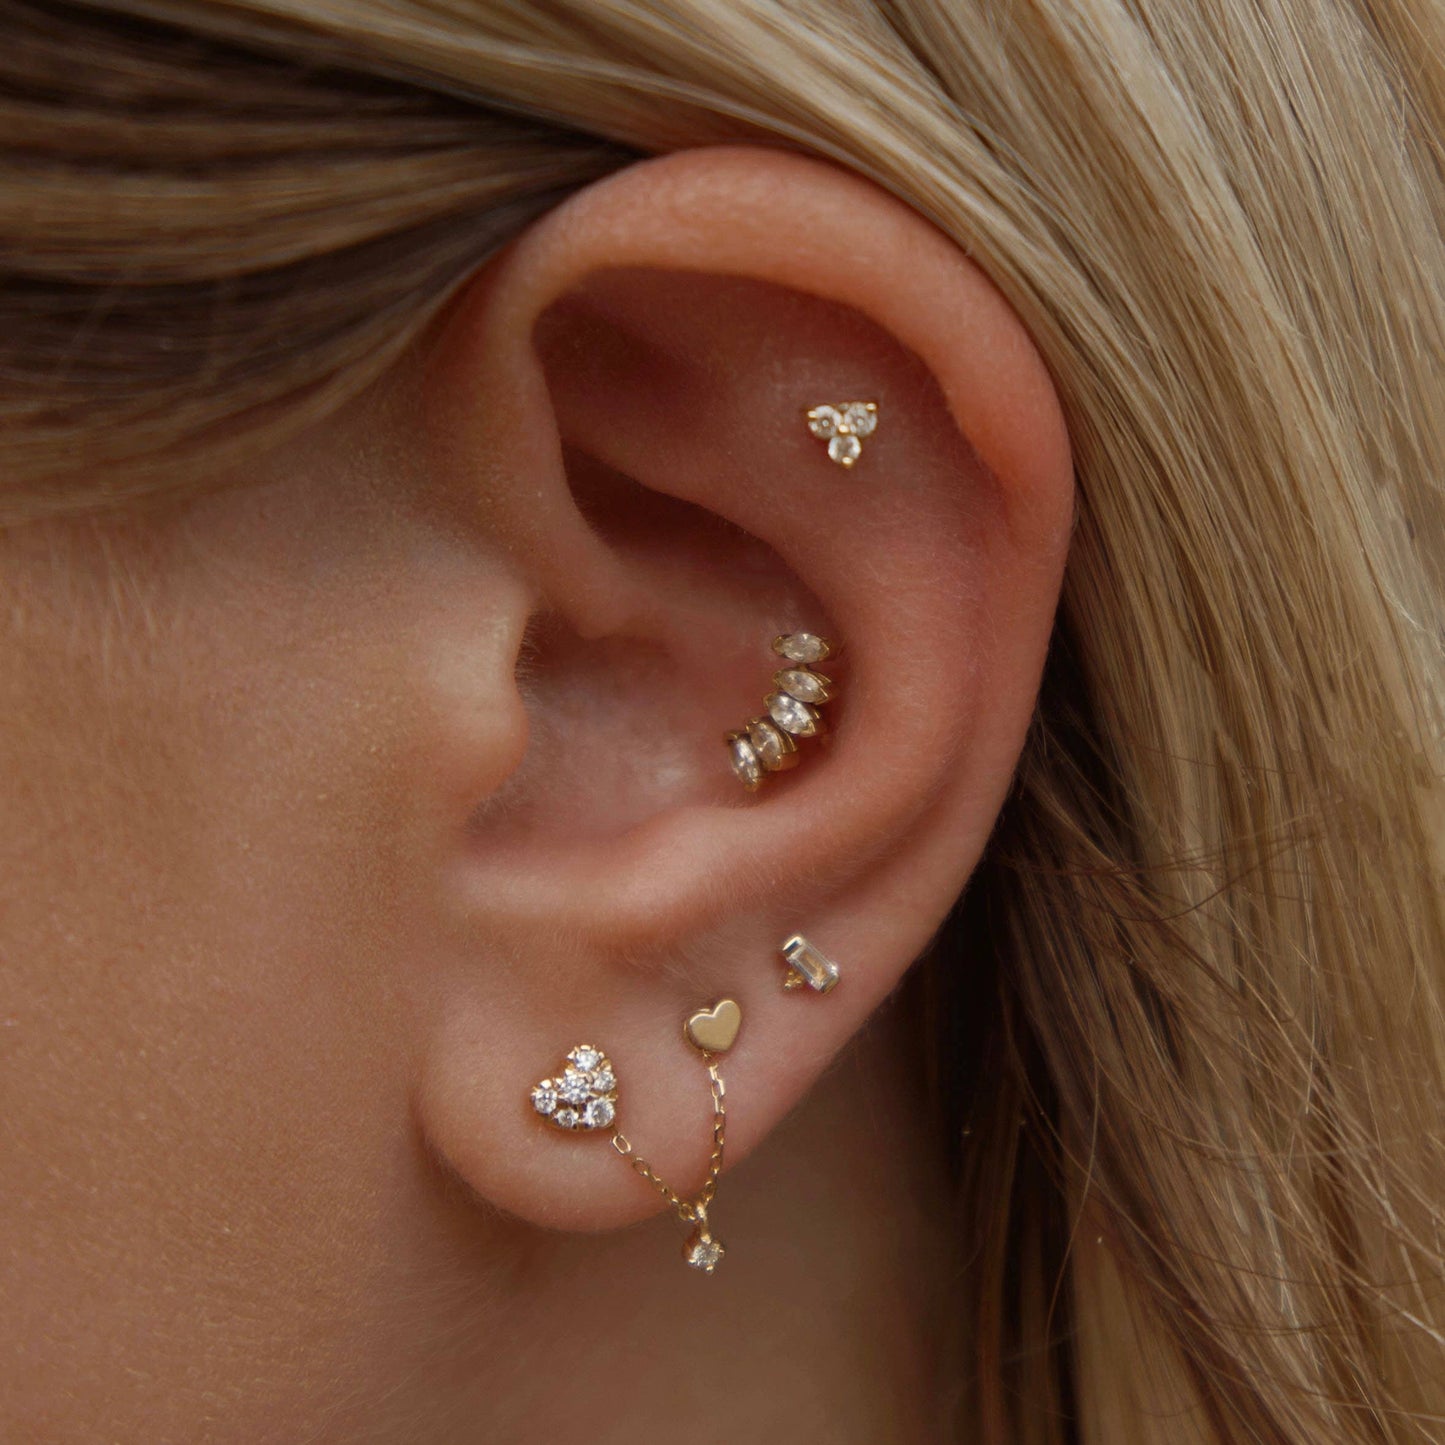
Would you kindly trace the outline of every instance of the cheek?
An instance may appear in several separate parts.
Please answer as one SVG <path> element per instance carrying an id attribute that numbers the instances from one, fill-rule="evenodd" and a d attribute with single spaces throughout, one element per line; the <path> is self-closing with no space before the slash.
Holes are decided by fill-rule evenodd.
<path id="1" fill-rule="evenodd" d="M 0 1149 L 7 1162 L 0 1235 L 19 1246 L 0 1260 L 0 1285 L 22 1353 L 27 1341 L 90 1328 L 121 1375 L 182 1358 L 174 1332 L 219 1331 L 229 1348 L 269 1362 L 279 1397 L 291 1371 L 328 1379 L 316 1352 L 381 1348 L 358 1283 L 402 1268 L 419 1184 L 407 1109 L 417 992 L 460 947 L 441 896 L 445 862 L 478 799 L 510 770 L 526 743 L 511 667 L 528 606 L 502 572 L 418 526 L 371 527 L 366 514 L 310 520 L 239 499 L 201 512 L 160 546 L 127 553 L 122 539 L 17 547 L 0 559 L 9 626 L 0 678 Z M 35 1368 L 57 1368 L 54 1349 Z"/>

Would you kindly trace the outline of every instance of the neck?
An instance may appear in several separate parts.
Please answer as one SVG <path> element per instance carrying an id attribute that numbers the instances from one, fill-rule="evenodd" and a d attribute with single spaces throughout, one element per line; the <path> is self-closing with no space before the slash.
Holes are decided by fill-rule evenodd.
<path id="1" fill-rule="evenodd" d="M 613 1236 L 577 1238 L 500 1225 L 486 1277 L 473 1291 L 459 1286 L 448 1376 L 462 1390 L 428 1439 L 503 1445 L 581 1436 L 598 1445 L 634 1445 L 644 1422 L 650 1435 L 699 1440 L 784 1438 L 905 1445 L 939 1439 L 941 1353 L 953 1330 L 946 1318 L 948 1192 L 921 1084 L 917 1027 L 910 1008 L 887 1008 L 787 1123 L 746 1163 L 726 1176 L 715 1215 L 730 1251 L 714 1277 L 700 1276 L 681 1264 L 679 1224 L 670 1215 Z"/>

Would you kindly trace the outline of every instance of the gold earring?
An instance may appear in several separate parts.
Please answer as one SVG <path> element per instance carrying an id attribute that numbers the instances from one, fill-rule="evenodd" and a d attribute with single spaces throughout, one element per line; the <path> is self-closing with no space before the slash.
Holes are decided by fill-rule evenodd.
<path id="1" fill-rule="evenodd" d="M 763 699 L 767 714 L 751 719 L 742 729 L 725 734 L 732 770 L 748 791 L 756 791 L 769 774 L 789 770 L 799 762 L 797 739 L 820 736 L 826 729 L 817 707 L 832 700 L 835 695 L 834 679 L 812 670 L 812 666 L 837 656 L 838 646 L 809 632 L 780 635 L 772 643 L 773 651 L 790 665 L 774 673 L 774 690 Z"/>
<path id="2" fill-rule="evenodd" d="M 878 419 L 878 406 L 876 402 L 855 401 L 830 405 L 821 404 L 808 409 L 806 413 L 809 430 L 817 438 L 827 440 L 829 459 L 846 468 L 851 468 L 860 458 L 863 440 L 875 431 Z"/>
<path id="3" fill-rule="evenodd" d="M 687 1264 L 711 1275 L 725 1254 L 724 1246 L 711 1234 L 709 1212 L 723 1168 L 725 1139 L 725 1089 L 716 1058 L 730 1050 L 741 1028 L 742 1011 L 734 999 L 727 998 L 694 1013 L 685 1021 L 684 1036 L 706 1062 L 713 1100 L 713 1145 L 707 1177 L 698 1192 L 690 1198 L 676 1193 L 638 1153 L 616 1125 L 619 1081 L 610 1059 L 599 1047 L 580 1044 L 567 1055 L 561 1075 L 540 1081 L 532 1090 L 529 1098 L 535 1111 L 555 1127 L 568 1132 L 601 1132 L 611 1128 L 611 1146 L 636 1172 L 658 1190 L 691 1231 L 682 1253 Z"/>
<path id="4" fill-rule="evenodd" d="M 825 995 L 837 985 L 840 975 L 840 967 L 800 934 L 794 934 L 779 947 L 787 968 L 783 981 L 784 989 L 793 990 L 806 985 Z"/>

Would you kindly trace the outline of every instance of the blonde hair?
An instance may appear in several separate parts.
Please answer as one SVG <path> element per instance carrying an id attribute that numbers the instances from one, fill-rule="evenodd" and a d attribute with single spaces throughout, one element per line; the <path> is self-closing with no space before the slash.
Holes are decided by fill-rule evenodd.
<path id="1" fill-rule="evenodd" d="M 952 236 L 1002 287 L 1042 349 L 1067 407 L 1081 503 L 1054 651 L 1014 793 L 949 938 L 971 958 L 935 978 L 944 1019 L 982 1019 L 940 1062 L 963 1103 L 959 1230 L 973 1249 L 958 1292 L 969 1339 L 960 1422 L 990 1441 L 1425 1441 L 1445 1431 L 1445 928 L 1439 879 L 1445 328 L 1445 9 L 1431 0 L 795 0 L 149 0 L 146 20 L 10 0 L 0 82 L 11 135 L 1 190 L 4 521 L 187 486 L 196 459 L 263 442 L 339 404 L 383 372 L 487 254 L 558 197 L 640 153 L 747 140 L 826 156 L 885 185 Z M 986 995 L 972 1015 L 949 990 Z"/>

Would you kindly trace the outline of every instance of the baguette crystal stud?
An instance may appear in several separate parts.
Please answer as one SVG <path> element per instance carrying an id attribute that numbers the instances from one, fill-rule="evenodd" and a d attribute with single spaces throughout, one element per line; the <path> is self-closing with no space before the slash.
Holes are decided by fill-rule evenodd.
<path id="1" fill-rule="evenodd" d="M 788 967 L 783 983 L 784 988 L 791 990 L 807 985 L 823 995 L 829 992 L 838 984 L 840 973 L 838 965 L 828 958 L 802 935 L 796 934 L 784 941 L 780 950 Z"/>

